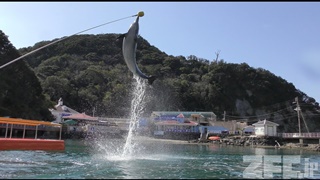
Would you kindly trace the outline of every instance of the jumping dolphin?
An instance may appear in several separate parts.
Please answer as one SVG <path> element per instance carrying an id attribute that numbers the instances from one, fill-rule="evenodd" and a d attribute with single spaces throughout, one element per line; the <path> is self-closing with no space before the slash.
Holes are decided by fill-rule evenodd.
<path id="1" fill-rule="evenodd" d="M 136 61 L 136 57 L 137 41 L 139 29 L 139 17 L 144 15 L 140 12 L 137 16 L 136 20 L 132 23 L 127 33 L 120 35 L 117 39 L 123 38 L 122 51 L 124 59 L 129 69 L 133 74 L 145 79 L 148 79 L 148 83 L 151 84 L 152 84 L 156 77 L 154 76 L 148 76 L 142 73 L 140 69 L 138 67 Z"/>

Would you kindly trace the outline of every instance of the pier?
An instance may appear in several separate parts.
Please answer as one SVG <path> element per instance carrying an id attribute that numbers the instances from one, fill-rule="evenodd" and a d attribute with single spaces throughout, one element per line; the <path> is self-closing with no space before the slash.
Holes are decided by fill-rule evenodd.
<path id="1" fill-rule="evenodd" d="M 318 139 L 319 141 L 319 145 L 320 143 L 320 132 L 312 132 L 310 133 L 279 133 L 278 136 L 284 139 L 299 139 L 299 143 L 302 144 L 304 143 L 304 140 L 313 140 Z"/>

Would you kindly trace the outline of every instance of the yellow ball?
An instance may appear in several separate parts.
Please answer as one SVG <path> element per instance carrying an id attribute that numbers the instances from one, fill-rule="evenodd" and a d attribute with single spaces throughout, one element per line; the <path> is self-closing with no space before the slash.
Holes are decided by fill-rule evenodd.
<path id="1" fill-rule="evenodd" d="M 139 11 L 141 12 L 137 12 L 139 13 L 137 14 L 139 17 L 143 17 L 144 16 L 144 12 L 143 11 Z"/>

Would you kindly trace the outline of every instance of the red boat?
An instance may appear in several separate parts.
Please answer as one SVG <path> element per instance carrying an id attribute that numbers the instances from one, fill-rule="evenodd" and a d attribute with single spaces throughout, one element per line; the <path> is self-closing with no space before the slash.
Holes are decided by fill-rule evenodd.
<path id="1" fill-rule="evenodd" d="M 64 140 L 61 140 L 62 126 L 61 124 L 54 123 L 42 121 L 21 119 L 13 118 L 0 117 L 0 150 L 65 150 L 65 145 Z M 58 138 L 54 139 L 43 138 L 46 131 L 52 134 L 59 133 Z M 42 138 L 38 136 L 38 132 L 42 137 Z M 60 128 L 59 132 L 56 128 Z"/>
<path id="2" fill-rule="evenodd" d="M 208 139 L 213 141 L 220 140 L 220 137 L 218 136 L 210 136 Z"/>

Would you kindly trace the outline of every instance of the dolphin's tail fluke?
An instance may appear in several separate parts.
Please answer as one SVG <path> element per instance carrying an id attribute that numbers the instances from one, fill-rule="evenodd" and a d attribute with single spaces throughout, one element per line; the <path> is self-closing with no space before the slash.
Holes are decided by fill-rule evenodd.
<path id="1" fill-rule="evenodd" d="M 156 78 L 156 76 L 152 76 L 148 77 L 148 82 L 151 86 L 153 82 Z"/>

